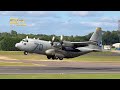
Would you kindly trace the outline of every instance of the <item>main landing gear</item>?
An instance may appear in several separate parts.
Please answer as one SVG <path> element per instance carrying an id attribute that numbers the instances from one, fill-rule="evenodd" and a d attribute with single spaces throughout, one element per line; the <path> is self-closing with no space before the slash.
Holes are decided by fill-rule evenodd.
<path id="1" fill-rule="evenodd" d="M 47 56 L 48 59 L 56 60 L 54 59 L 58 60 L 56 59 L 63 60 L 63 58 L 61 57 L 51 56 Z"/>
<path id="2" fill-rule="evenodd" d="M 24 51 L 24 55 L 28 55 L 28 52 L 26 51 Z"/>

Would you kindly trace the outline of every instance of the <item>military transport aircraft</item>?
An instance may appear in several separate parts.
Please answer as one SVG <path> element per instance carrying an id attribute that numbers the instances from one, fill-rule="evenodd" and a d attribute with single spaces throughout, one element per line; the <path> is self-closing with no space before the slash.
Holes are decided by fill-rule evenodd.
<path id="1" fill-rule="evenodd" d="M 100 27 L 98 27 L 89 40 L 90 41 L 80 42 L 72 42 L 63 40 L 63 36 L 60 37 L 60 42 L 55 42 L 55 38 L 54 35 L 51 41 L 46 41 L 37 39 L 33 38 L 35 39 L 28 38 L 28 36 L 24 39 L 18 43 L 15 44 L 15 48 L 16 47 L 22 51 L 24 51 L 24 54 L 27 55 L 29 53 L 34 53 L 46 55 L 48 59 L 52 59 L 51 58 L 54 60 L 55 59 L 63 60 L 63 58 L 72 58 L 88 53 L 93 52 L 102 51 L 102 31 Z"/>

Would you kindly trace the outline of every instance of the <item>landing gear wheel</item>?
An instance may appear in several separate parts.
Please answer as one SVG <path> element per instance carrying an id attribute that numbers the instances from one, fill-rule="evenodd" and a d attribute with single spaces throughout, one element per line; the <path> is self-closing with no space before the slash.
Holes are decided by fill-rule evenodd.
<path id="1" fill-rule="evenodd" d="M 53 61 L 55 58 L 55 56 L 52 56 Z"/>
<path id="2" fill-rule="evenodd" d="M 57 61 L 58 57 L 54 56 L 52 56 L 52 59 L 55 60 L 56 59 Z"/>
<path id="3" fill-rule="evenodd" d="M 51 56 L 47 56 L 48 59 L 51 59 Z"/>
<path id="4" fill-rule="evenodd" d="M 61 58 L 60 56 L 59 60 L 63 60 L 62 56 Z"/>
<path id="5" fill-rule="evenodd" d="M 58 58 L 59 57 L 56 57 L 56 61 Z"/>
<path id="6" fill-rule="evenodd" d="M 28 55 L 28 52 L 26 51 L 24 51 L 24 55 Z"/>

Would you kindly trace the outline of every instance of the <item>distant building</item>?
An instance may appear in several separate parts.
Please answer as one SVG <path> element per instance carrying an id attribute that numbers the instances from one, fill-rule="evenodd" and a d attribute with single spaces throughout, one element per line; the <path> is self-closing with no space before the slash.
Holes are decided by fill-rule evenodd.
<path id="1" fill-rule="evenodd" d="M 103 49 L 107 50 L 111 50 L 111 45 L 105 45 L 104 44 Z"/>
<path id="2" fill-rule="evenodd" d="M 111 46 L 115 47 L 116 49 L 120 49 L 120 43 L 116 43 Z"/>

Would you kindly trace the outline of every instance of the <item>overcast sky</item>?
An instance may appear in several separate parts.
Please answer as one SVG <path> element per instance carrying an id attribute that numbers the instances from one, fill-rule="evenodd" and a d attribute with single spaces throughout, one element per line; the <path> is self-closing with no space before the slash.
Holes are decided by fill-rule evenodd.
<path id="1" fill-rule="evenodd" d="M 85 35 L 91 32 L 94 32 L 97 26 L 98 27 L 102 27 L 104 31 L 110 30 L 108 31 L 117 30 L 118 26 L 118 24 L 117 23 L 120 18 L 120 11 L 0 11 L 0 31 L 3 32 L 10 32 L 12 28 L 14 31 L 15 29 L 18 33 L 22 33 L 43 34 L 47 34 L 52 35 L 50 34 L 63 35 Z M 17 18 L 24 19 L 27 25 L 28 26 L 11 26 L 9 23 L 11 17 L 13 18 Z"/>

